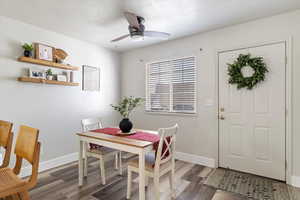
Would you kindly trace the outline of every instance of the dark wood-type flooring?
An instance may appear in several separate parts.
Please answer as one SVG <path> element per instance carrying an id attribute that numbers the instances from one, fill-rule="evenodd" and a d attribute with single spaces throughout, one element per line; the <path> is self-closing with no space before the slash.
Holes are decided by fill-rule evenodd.
<path id="1" fill-rule="evenodd" d="M 88 177 L 84 181 L 84 185 L 79 188 L 78 185 L 78 167 L 77 163 L 73 163 L 45 172 L 40 174 L 38 184 L 30 193 L 32 200 L 114 200 L 125 200 L 126 198 L 127 181 L 126 164 L 126 159 L 124 162 L 124 172 L 122 176 L 118 175 L 118 171 L 114 169 L 113 161 L 107 162 L 106 165 L 106 174 L 107 184 L 103 186 L 101 183 L 99 165 L 96 159 L 89 159 Z M 203 184 L 206 178 L 212 171 L 212 169 L 207 167 L 192 164 L 181 161 L 176 161 L 176 181 L 176 200 L 240 200 L 245 199 L 242 196 L 218 190 L 214 188 Z M 171 199 L 168 177 L 162 177 L 160 183 L 161 199 L 164 200 Z M 131 199 L 138 200 L 138 178 L 135 173 Z M 149 185 L 146 191 L 146 200 L 154 199 L 153 194 L 153 183 L 151 179 Z"/>

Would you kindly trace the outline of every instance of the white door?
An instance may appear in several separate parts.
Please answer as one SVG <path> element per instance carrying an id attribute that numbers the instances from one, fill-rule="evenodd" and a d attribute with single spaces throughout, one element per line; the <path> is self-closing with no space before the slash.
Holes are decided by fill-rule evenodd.
<path id="1" fill-rule="evenodd" d="M 223 52 L 219 54 L 219 113 L 220 117 L 219 122 L 219 134 L 220 138 L 219 143 L 220 166 L 226 168 L 237 170 L 272 178 L 280 180 L 285 180 L 285 90 L 286 56 L 286 47 L 284 42 L 239 50 Z M 251 90 L 243 89 L 238 90 L 236 86 L 228 83 L 227 67 L 227 63 L 232 63 L 241 53 L 245 54 L 249 53 L 253 56 L 262 56 L 270 72 L 266 74 L 266 81 L 259 83 L 256 87 Z"/>

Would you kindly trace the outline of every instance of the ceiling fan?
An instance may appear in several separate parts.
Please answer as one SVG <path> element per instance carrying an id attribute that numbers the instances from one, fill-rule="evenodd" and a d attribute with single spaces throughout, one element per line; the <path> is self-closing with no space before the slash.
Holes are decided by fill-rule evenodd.
<path id="1" fill-rule="evenodd" d="M 111 42 L 116 42 L 124 39 L 128 37 L 130 37 L 134 40 L 140 40 L 144 38 L 144 36 L 149 37 L 153 37 L 165 39 L 169 38 L 170 34 L 168 33 L 153 31 L 145 31 L 145 27 L 144 24 L 145 20 L 144 18 L 133 13 L 128 12 L 124 12 L 124 15 L 129 23 L 128 30 L 129 28 L 129 34 L 124 35 L 115 39 L 111 40 Z"/>

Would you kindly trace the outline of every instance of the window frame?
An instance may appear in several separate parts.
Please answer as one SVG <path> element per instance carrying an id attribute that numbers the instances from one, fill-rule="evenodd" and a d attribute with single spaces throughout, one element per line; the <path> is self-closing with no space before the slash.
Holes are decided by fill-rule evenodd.
<path id="1" fill-rule="evenodd" d="M 160 59 L 153 61 L 147 62 L 145 68 L 145 93 L 146 98 L 145 99 L 147 104 L 147 100 L 149 99 L 148 88 L 148 82 L 150 65 L 156 63 L 165 62 L 182 59 L 190 58 L 194 58 L 195 64 L 194 66 L 195 70 L 195 87 L 194 108 L 195 108 L 193 112 L 179 112 L 173 111 L 173 106 L 172 108 L 173 100 L 173 95 L 169 95 L 171 96 L 170 101 L 170 107 L 172 111 L 159 111 L 147 110 L 147 106 L 146 104 L 144 110 L 146 114 L 157 115 L 168 115 L 187 116 L 192 116 L 190 117 L 197 116 L 198 114 L 197 110 L 198 98 L 197 86 L 198 80 L 197 81 L 198 75 L 197 59 L 196 55 L 190 55 L 188 56 L 178 57 L 174 57 L 166 59 Z M 173 93 L 172 84 L 171 87 L 170 91 L 172 91 L 170 94 L 174 94 Z"/>

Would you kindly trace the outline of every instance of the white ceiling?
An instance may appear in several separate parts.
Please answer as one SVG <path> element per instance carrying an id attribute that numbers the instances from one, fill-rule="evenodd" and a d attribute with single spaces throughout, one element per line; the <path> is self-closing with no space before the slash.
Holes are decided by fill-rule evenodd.
<path id="1" fill-rule="evenodd" d="M 6 16 L 50 30 L 116 50 L 122 51 L 161 42 L 162 40 L 147 38 L 143 41 L 133 41 L 129 38 L 116 43 L 111 43 L 110 40 L 128 33 L 128 24 L 123 15 L 123 11 L 130 11 L 138 14 L 146 19 L 145 25 L 147 30 L 152 30 L 168 32 L 172 34 L 171 39 L 177 38 L 193 34 L 247 21 L 273 15 L 295 9 L 300 8 L 300 0 L 0 0 L 0 15 Z"/>

